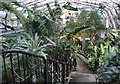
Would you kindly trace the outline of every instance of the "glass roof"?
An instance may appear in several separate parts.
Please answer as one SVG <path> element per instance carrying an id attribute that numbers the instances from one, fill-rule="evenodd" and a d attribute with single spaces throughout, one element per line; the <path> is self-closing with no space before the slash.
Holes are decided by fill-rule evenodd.
<path id="1" fill-rule="evenodd" d="M 59 1 L 58 2 L 61 6 L 65 4 L 67 1 L 71 3 L 72 6 L 78 8 L 78 9 L 85 8 L 89 9 L 92 8 L 96 9 L 101 10 L 104 8 L 105 12 L 104 10 L 103 14 L 106 19 L 106 21 L 108 21 L 107 23 L 111 23 L 109 22 L 110 19 L 112 23 L 115 28 L 115 23 L 114 18 L 117 17 L 116 10 L 118 10 L 118 8 L 116 4 L 116 3 L 120 3 L 120 0 L 16 0 L 18 1 L 22 3 L 24 3 L 25 6 L 29 8 L 33 6 L 33 5 L 37 5 L 37 10 L 43 11 L 44 12 L 48 10 L 46 4 L 47 3 L 49 3 L 50 7 L 53 8 L 55 7 L 54 4 L 55 1 Z M 4 11 L 0 11 L 0 18 L 2 17 L 6 17 L 5 16 L 6 13 Z M 11 2 L 9 1 L 13 2 L 12 1 L 14 2 L 15 0 L 0 0 L 1 1 L 7 1 Z M 0 28 L 3 27 L 1 23 L 0 25 Z M 18 8 L 18 10 L 22 10 L 22 8 Z M 17 23 L 14 23 L 14 25 L 17 25 Z M 14 14 L 12 15 L 13 17 L 14 19 Z M 1 18 L 0 20 L 1 22 Z M 120 24 L 120 21 L 119 22 Z"/>

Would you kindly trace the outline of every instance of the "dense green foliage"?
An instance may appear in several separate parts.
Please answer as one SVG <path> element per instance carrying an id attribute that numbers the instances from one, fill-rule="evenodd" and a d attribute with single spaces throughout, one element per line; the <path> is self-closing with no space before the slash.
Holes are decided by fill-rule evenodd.
<path id="1" fill-rule="evenodd" d="M 62 9 L 59 4 L 55 1 L 55 7 L 53 10 L 48 3 L 46 5 L 48 9 L 48 13 L 43 13 L 39 11 L 36 10 L 36 6 L 34 4 L 34 7 L 30 9 L 23 6 L 18 3 L 9 3 L 1 2 L 0 0 L 0 9 L 15 14 L 21 23 L 24 30 L 24 32 L 6 35 L 1 37 L 3 38 L 3 39 L 1 43 L 4 49 L 19 49 L 38 54 L 38 55 L 47 57 L 52 58 L 58 60 L 62 62 L 68 62 L 70 58 L 73 62 L 73 66 L 75 69 L 76 65 L 76 58 L 75 53 L 76 49 L 80 48 L 80 54 L 84 55 L 88 59 L 89 65 L 89 67 L 97 72 L 98 78 L 101 81 L 105 83 L 114 82 L 119 82 L 120 80 L 120 52 L 119 54 L 120 48 L 120 39 L 119 35 L 120 31 L 119 30 L 119 25 L 117 29 L 110 28 L 106 28 L 104 19 L 98 10 L 90 9 L 92 10 L 86 10 L 84 9 L 80 10 L 80 15 L 78 12 L 74 18 L 72 15 L 67 17 L 67 21 L 64 27 L 63 25 L 62 25 L 60 16 L 62 15 Z M 71 3 L 68 2 L 62 7 L 68 10 L 74 11 L 78 11 L 78 9 L 71 6 Z M 15 6 L 24 8 L 27 12 L 27 18 L 18 10 L 17 10 Z M 82 38 L 82 40 L 80 40 L 80 45 L 78 48 L 75 44 L 75 41 L 73 41 L 73 38 L 78 39 L 78 36 Z M 7 26 L 7 25 L 1 22 L 0 22 L 2 25 Z M 10 27 L 12 31 L 13 29 L 14 31 L 14 27 Z M 62 38 L 59 38 L 63 36 L 65 35 L 67 36 Z M 89 41 L 84 39 L 89 38 Z M 66 33 L 70 33 L 68 34 L 66 35 Z M 8 71 L 9 73 L 9 69 L 8 67 Z"/>
<path id="2" fill-rule="evenodd" d="M 7 3 L 1 2 L 2 8 L 8 12 L 9 11 L 17 16 L 18 18 L 21 22 L 22 26 L 24 30 L 24 31 L 20 33 L 10 34 L 2 36 L 2 39 L 1 44 L 4 49 L 18 49 L 23 50 L 29 52 L 35 53 L 41 56 L 42 56 L 58 60 L 59 61 L 68 63 L 69 59 L 74 59 L 74 54 L 70 54 L 74 52 L 73 46 L 71 46 L 72 43 L 64 39 L 60 39 L 60 32 L 62 29 L 60 22 L 57 20 L 59 19 L 61 10 L 57 4 L 56 2 L 57 7 L 56 8 L 52 10 L 49 5 L 48 3 L 47 5 L 49 13 L 42 13 L 38 11 L 37 11 L 35 7 L 30 9 L 26 8 L 25 10 L 27 11 L 27 18 L 20 12 L 16 9 L 14 8 L 12 3 Z M 36 59 L 29 58 L 29 62 L 30 60 L 33 68 L 34 67 L 36 66 L 34 63 L 35 59 L 37 61 L 37 59 Z M 10 79 L 11 79 L 11 72 L 8 71 L 10 71 L 9 68 L 7 68 L 7 72 L 9 77 L 7 78 Z M 39 68 L 41 68 L 43 65 L 44 64 L 39 64 Z M 54 20 L 52 13 L 53 15 L 54 13 L 55 18 Z M 56 10 L 60 12 L 52 12 Z M 14 61 L 13 65 L 16 61 L 16 60 L 12 60 Z M 8 62 L 8 66 L 6 67 L 9 67 L 9 63 L 11 62 Z M 17 66 L 16 65 L 16 70 L 18 70 Z M 44 78 L 40 78 L 41 81 Z M 26 75 L 30 75 L 30 73 L 29 73 Z M 21 64 L 18 66 L 22 66 Z M 19 61 L 22 62 L 22 60 Z M 40 61 L 43 62 L 43 60 Z M 58 81 L 56 80 L 55 80 L 53 81 Z M 21 7 L 23 7 L 22 5 Z M 51 67 L 50 65 L 49 67 Z M 66 79 L 68 79 L 67 77 Z M 34 70 L 33 71 L 34 73 Z M 31 72 L 32 74 L 32 71 Z"/>
<path id="3" fill-rule="evenodd" d="M 100 82 L 108 84 L 108 83 L 112 83 L 113 82 L 115 84 L 120 82 L 120 53 L 116 52 L 111 52 L 103 59 L 104 61 L 100 63 L 100 67 L 97 72 L 98 72 L 98 78 L 97 76 L 98 80 L 100 80 Z"/>
<path id="4" fill-rule="evenodd" d="M 86 56 L 86 59 L 87 57 L 89 63 L 89 67 L 93 70 L 94 70 L 94 73 L 97 73 L 98 79 L 99 81 L 107 84 L 108 83 L 114 83 L 119 82 L 119 78 L 120 74 L 119 67 L 120 66 L 119 57 L 120 54 L 115 52 L 119 52 L 120 51 L 119 42 L 120 39 L 118 33 L 119 35 L 119 30 L 118 28 L 114 29 L 112 28 L 106 29 L 105 24 L 105 23 L 102 16 L 99 12 L 100 11 L 94 10 L 89 10 L 91 11 L 85 10 L 81 10 L 80 15 L 78 14 L 77 18 L 73 17 L 71 17 L 69 18 L 69 22 L 67 23 L 66 28 L 70 28 L 71 31 L 78 28 L 78 29 L 82 26 L 88 26 L 88 28 L 87 29 L 83 31 L 77 32 L 77 34 L 74 34 L 73 37 L 76 37 L 78 33 L 79 35 L 79 36 L 83 38 L 83 40 L 81 42 L 82 45 L 79 52 L 80 54 Z M 84 40 L 84 38 L 91 38 L 88 41 Z"/>

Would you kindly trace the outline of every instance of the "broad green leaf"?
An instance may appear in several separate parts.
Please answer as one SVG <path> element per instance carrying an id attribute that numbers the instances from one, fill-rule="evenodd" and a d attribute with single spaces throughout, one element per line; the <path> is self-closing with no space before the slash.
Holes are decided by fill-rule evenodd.
<path id="1" fill-rule="evenodd" d="M 20 3 L 15 0 L 14 1 L 16 2 L 13 2 L 16 6 L 21 7 L 23 7 Z"/>
<path id="2" fill-rule="evenodd" d="M 33 21 L 32 15 L 31 11 L 28 11 L 28 15 L 29 21 Z"/>
<path id="3" fill-rule="evenodd" d="M 103 44 L 100 44 L 102 55 L 103 55 L 105 51 L 104 48 Z"/>
<path id="4" fill-rule="evenodd" d="M 78 9 L 72 6 L 71 5 L 68 1 L 64 6 L 63 4 L 63 8 L 68 9 L 66 10 L 78 11 Z"/>
<path id="5" fill-rule="evenodd" d="M 52 46 L 51 45 L 50 43 L 46 44 L 45 44 L 39 47 L 40 49 L 45 48 L 48 46 Z"/>
<path id="6" fill-rule="evenodd" d="M 89 44 L 88 49 L 93 49 L 94 46 L 90 45 Z"/>
<path id="7" fill-rule="evenodd" d="M 120 30 L 118 29 L 112 29 L 113 32 L 120 32 Z"/>
<path id="8" fill-rule="evenodd" d="M 12 34 L 1 35 L 6 38 L 16 37 L 22 34 L 20 33 L 10 33 Z"/>
<path id="9" fill-rule="evenodd" d="M 47 37 L 44 37 L 54 46 L 56 46 L 56 43 L 52 41 L 52 40 Z"/>
<path id="10" fill-rule="evenodd" d="M 114 58 L 117 54 L 114 52 L 110 52 L 107 56 L 107 58 L 111 58 L 110 59 Z"/>
<path id="11" fill-rule="evenodd" d="M 116 37 L 119 37 L 118 34 L 114 33 L 110 33 Z"/>
<path id="12" fill-rule="evenodd" d="M 84 26 L 86 27 L 82 26 L 84 27 L 77 28 L 69 33 L 67 36 L 68 40 L 69 39 L 81 31 L 89 28 L 89 26 Z"/>
<path id="13" fill-rule="evenodd" d="M 45 25 L 46 21 L 47 20 L 42 20 L 39 26 L 37 27 L 40 28 Z"/>
<path id="14" fill-rule="evenodd" d="M 48 3 L 46 4 L 50 15 L 51 15 L 52 19 L 55 20 L 54 14 L 49 4 Z"/>

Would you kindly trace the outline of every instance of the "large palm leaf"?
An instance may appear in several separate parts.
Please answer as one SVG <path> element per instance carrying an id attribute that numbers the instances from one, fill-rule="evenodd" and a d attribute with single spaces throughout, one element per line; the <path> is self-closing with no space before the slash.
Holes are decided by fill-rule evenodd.
<path id="1" fill-rule="evenodd" d="M 9 11 L 12 13 L 13 13 L 18 17 L 20 21 L 26 29 L 27 25 L 27 23 L 26 25 L 27 21 L 27 20 L 22 13 L 23 12 L 21 12 L 13 7 L 13 5 L 9 3 L 7 3 L 0 1 L 1 9 Z M 17 2 L 16 1 L 16 3 L 17 3 Z"/>

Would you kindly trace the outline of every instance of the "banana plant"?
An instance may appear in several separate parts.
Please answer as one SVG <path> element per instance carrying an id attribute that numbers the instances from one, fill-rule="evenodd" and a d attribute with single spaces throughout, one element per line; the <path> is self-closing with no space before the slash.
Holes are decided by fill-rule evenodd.
<path id="1" fill-rule="evenodd" d="M 81 31 L 87 29 L 89 29 L 89 26 L 82 26 L 84 27 L 77 28 L 70 32 L 67 36 L 68 39 L 72 38 L 74 36 L 80 32 Z"/>
<path id="2" fill-rule="evenodd" d="M 28 22 L 24 15 L 22 14 L 23 13 L 18 10 L 14 8 L 12 4 L 0 1 L 1 9 L 6 10 L 10 12 L 15 14 L 19 19 L 21 23 L 22 23 L 25 28 L 27 27 L 27 24 L 26 23 Z M 17 3 L 17 2 L 16 1 L 16 3 Z"/>

